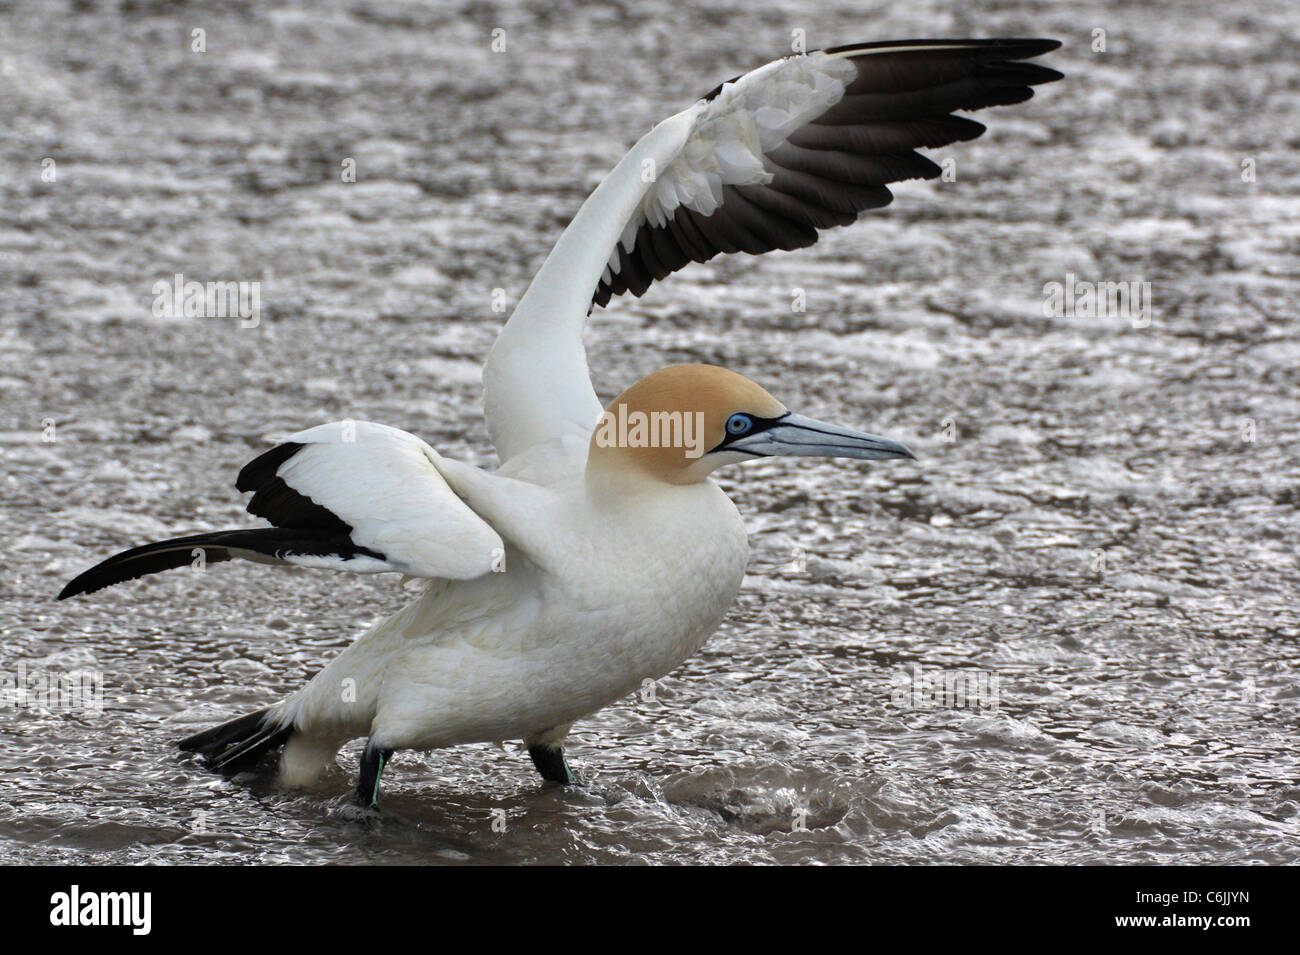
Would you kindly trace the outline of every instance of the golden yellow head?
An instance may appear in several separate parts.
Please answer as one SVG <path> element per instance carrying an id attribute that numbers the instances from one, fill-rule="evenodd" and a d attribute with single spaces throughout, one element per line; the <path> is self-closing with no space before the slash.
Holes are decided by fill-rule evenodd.
<path id="1" fill-rule="evenodd" d="M 780 455 L 810 455 L 870 458 L 913 456 L 904 447 L 890 441 L 795 415 L 759 385 L 745 377 L 720 367 L 700 364 L 682 364 L 658 370 L 627 389 L 606 408 L 592 435 L 588 461 L 588 473 L 643 477 L 675 484 L 696 483 L 720 466 L 757 457 Z"/>

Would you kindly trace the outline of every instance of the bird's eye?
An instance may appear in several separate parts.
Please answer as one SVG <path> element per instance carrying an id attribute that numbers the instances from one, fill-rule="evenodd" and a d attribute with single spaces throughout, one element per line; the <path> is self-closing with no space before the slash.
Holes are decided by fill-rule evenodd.
<path id="1" fill-rule="evenodd" d="M 744 434 L 750 430 L 752 426 L 752 420 L 746 415 L 738 413 L 732 415 L 727 421 L 725 426 L 728 433 L 732 435 L 740 435 Z"/>

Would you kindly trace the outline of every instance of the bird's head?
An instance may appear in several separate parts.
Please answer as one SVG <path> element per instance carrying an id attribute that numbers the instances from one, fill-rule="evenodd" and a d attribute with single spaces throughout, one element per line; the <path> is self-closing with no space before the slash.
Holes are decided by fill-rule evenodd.
<path id="1" fill-rule="evenodd" d="M 611 402 L 598 421 L 589 449 L 588 471 L 628 474 L 678 484 L 697 483 L 723 465 L 770 456 L 820 456 L 868 459 L 914 457 L 909 450 L 894 441 L 796 415 L 755 382 L 721 367 L 701 364 L 682 364 L 661 369 L 637 382 Z"/>

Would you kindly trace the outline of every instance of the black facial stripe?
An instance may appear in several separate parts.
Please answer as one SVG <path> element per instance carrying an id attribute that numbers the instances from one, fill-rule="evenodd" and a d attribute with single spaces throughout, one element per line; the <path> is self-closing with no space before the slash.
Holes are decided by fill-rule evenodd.
<path id="1" fill-rule="evenodd" d="M 725 432 L 723 441 L 717 446 L 711 449 L 709 453 L 725 449 L 736 441 L 770 429 L 789 416 L 789 412 L 779 416 L 770 418 L 765 418 L 743 412 L 739 412 L 747 415 L 753 423 L 752 427 L 743 433 L 737 434 Z M 742 453 L 752 454 L 756 456 L 767 456 L 767 455 L 742 449 L 736 449 Z"/>

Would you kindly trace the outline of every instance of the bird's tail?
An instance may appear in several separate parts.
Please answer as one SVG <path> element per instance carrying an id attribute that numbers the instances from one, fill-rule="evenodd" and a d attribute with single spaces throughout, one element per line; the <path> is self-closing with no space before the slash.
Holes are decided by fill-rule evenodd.
<path id="1" fill-rule="evenodd" d="M 178 745 L 182 750 L 199 753 L 209 768 L 227 775 L 252 768 L 264 754 L 287 742 L 293 732 L 293 720 L 285 718 L 282 708 L 277 706 L 264 709 L 233 720 L 183 739 Z"/>

